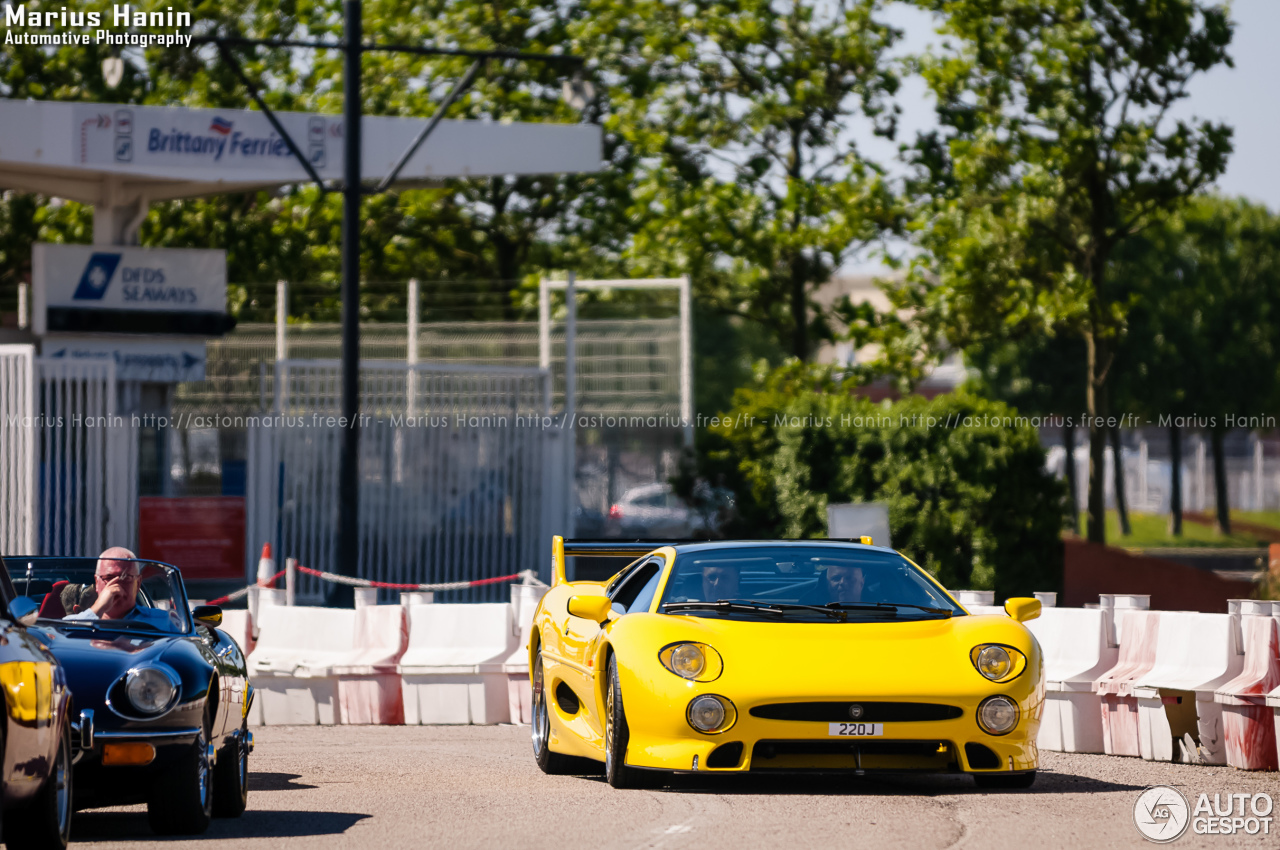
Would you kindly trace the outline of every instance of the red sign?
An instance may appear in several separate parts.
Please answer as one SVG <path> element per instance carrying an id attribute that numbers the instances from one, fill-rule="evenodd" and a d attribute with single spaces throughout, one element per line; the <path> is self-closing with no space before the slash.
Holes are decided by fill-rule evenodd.
<path id="1" fill-rule="evenodd" d="M 244 579 L 246 574 L 245 556 L 246 510 L 244 497 L 140 497 L 139 502 L 139 557 L 152 559 L 178 566 L 186 580 L 213 579 Z"/>

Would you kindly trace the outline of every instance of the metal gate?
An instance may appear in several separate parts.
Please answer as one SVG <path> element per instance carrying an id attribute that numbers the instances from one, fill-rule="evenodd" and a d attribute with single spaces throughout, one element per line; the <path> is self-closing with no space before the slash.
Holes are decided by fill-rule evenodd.
<path id="1" fill-rule="evenodd" d="M 110 545 L 133 546 L 136 530 L 137 476 L 137 433 L 131 417 L 116 414 L 117 387 L 113 360 L 72 362 L 40 358 L 36 360 L 38 420 L 37 508 L 39 515 L 36 548 L 41 555 L 93 556 Z"/>
<path id="2" fill-rule="evenodd" d="M 37 421 L 34 387 L 34 347 L 29 345 L 0 345 L 0 554 L 32 553 L 36 550 L 35 442 Z"/>
<path id="3" fill-rule="evenodd" d="M 360 434 L 360 561 L 355 572 L 363 578 L 398 583 L 435 583 L 495 577 L 542 566 L 540 554 L 549 548 L 551 515 L 563 502 L 563 435 L 547 418 L 550 388 L 547 372 L 539 369 L 385 363 L 367 363 L 361 370 L 361 412 L 365 415 Z M 336 571 L 337 483 L 341 428 L 325 419 L 338 411 L 339 368 L 335 362 L 294 360 L 277 363 L 276 413 L 249 424 L 248 563 L 256 562 L 256 548 L 270 540 L 278 553 L 313 568 Z M 506 586 L 499 584 L 456 593 L 452 598 L 472 601 L 505 599 Z M 301 575 L 298 593 L 314 601 L 322 594 L 320 581 Z"/>

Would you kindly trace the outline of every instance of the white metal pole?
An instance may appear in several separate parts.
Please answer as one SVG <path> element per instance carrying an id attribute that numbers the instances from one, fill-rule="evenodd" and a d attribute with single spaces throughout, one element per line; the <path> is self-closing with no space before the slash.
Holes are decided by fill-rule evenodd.
<path id="1" fill-rule="evenodd" d="M 1140 439 L 1139 448 L 1139 491 L 1140 495 L 1139 499 L 1142 510 L 1146 510 L 1148 503 L 1148 458 L 1149 448 L 1145 435 Z"/>
<path id="2" fill-rule="evenodd" d="M 1263 446 L 1260 434 L 1255 431 L 1253 435 L 1254 443 L 1254 505 L 1253 510 L 1258 511 L 1264 510 L 1263 500 L 1264 490 L 1263 486 L 1264 476 L 1264 461 Z"/>
<path id="3" fill-rule="evenodd" d="M 566 438 L 565 451 L 567 462 L 566 538 L 574 535 L 575 510 L 577 505 L 576 467 L 576 305 L 575 272 L 569 270 L 566 287 L 565 368 L 565 412 Z"/>
<path id="4" fill-rule="evenodd" d="M 686 448 L 692 448 L 694 439 L 693 404 L 692 343 L 691 292 L 691 281 L 687 275 L 681 278 L 679 290 L 680 354 L 680 414 L 682 421 L 684 444 Z"/>
<path id="5" fill-rule="evenodd" d="M 550 292 L 547 279 L 541 279 L 539 285 L 539 364 L 542 369 L 550 370 L 551 362 L 550 302 Z"/>
<path id="6" fill-rule="evenodd" d="M 286 403 L 287 380 L 286 367 L 282 364 L 288 359 L 287 342 L 288 286 L 287 281 L 279 280 L 276 287 L 276 361 L 274 373 L 274 394 L 276 413 L 283 413 Z"/>
<path id="7" fill-rule="evenodd" d="M 286 570 L 285 575 L 285 602 L 286 606 L 291 607 L 295 606 L 296 594 L 297 568 L 297 559 L 292 557 L 288 557 L 285 563 Z"/>
<path id="8" fill-rule="evenodd" d="M 29 325 L 29 310 L 28 306 L 29 284 L 23 283 L 18 285 L 18 308 L 17 321 L 19 329 L 26 329 Z"/>
<path id="9" fill-rule="evenodd" d="M 1197 492 L 1197 511 L 1204 511 L 1207 505 L 1206 492 L 1206 442 L 1202 434 L 1197 441 L 1196 460 Z"/>
<path id="10" fill-rule="evenodd" d="M 407 413 L 410 418 L 416 416 L 416 366 L 419 361 L 419 326 L 420 292 L 419 281 L 415 278 L 408 281 L 408 311 L 406 360 L 408 367 L 406 388 L 407 402 Z"/>

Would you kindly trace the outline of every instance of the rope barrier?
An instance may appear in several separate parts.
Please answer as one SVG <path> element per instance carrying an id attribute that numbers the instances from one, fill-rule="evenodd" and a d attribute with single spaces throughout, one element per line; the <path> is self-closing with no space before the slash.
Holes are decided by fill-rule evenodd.
<path id="1" fill-rule="evenodd" d="M 475 580 L 427 584 L 410 584 L 381 582 L 330 573 L 298 565 L 296 571 L 320 578 L 325 581 L 356 587 L 390 589 L 422 592 L 456 590 L 523 579 L 527 583 L 539 586 L 545 585 L 533 575 L 531 569 L 516 574 Z M 236 600 L 246 595 L 255 587 L 272 587 L 278 578 L 286 575 L 287 570 L 281 570 L 271 577 L 245 587 L 212 601 L 208 604 L 219 605 Z"/>

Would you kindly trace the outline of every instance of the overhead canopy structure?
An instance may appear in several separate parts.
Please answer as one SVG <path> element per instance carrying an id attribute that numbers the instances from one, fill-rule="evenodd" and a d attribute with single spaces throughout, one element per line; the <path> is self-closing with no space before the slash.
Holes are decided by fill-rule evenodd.
<path id="1" fill-rule="evenodd" d="M 110 208 L 164 200 L 257 189 L 308 181 L 308 176 L 262 111 L 0 100 L 0 188 L 36 192 Z M 599 126 L 443 120 L 400 173 L 398 182 L 412 184 L 452 177 L 594 172 L 601 167 L 602 138 Z M 339 115 L 280 112 L 276 116 L 323 180 L 341 180 L 344 120 Z M 427 121 L 418 118 L 363 117 L 362 176 L 375 181 L 387 175 Z"/>

